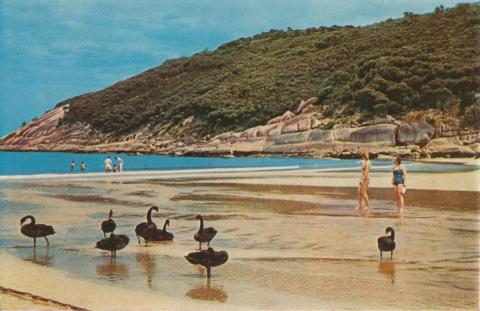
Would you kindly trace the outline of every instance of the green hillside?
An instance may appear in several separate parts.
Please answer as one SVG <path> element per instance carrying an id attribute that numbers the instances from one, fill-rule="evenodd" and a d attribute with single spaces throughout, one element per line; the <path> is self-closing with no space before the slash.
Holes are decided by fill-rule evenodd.
<path id="1" fill-rule="evenodd" d="M 295 107 L 300 100 L 313 96 L 319 96 L 318 111 L 329 117 L 343 118 L 356 114 L 365 118 L 387 114 L 400 117 L 408 112 L 434 108 L 445 111 L 452 110 L 467 123 L 474 123 L 479 121 L 479 105 L 474 94 L 480 92 L 479 74 L 480 70 L 479 54 L 480 4 L 460 4 L 448 11 L 439 6 L 433 13 L 421 15 L 405 12 L 404 17 L 363 27 L 342 26 L 311 28 L 303 30 L 274 30 L 227 43 L 212 52 L 206 51 L 187 58 L 168 60 L 160 66 L 100 91 L 68 99 L 58 105 L 70 104 L 64 122 L 85 122 L 106 133 L 125 134 L 149 124 L 158 131 L 176 127 L 189 117 L 194 118 L 182 135 L 200 136 L 232 130 L 239 130 L 265 123 L 269 119 Z"/>

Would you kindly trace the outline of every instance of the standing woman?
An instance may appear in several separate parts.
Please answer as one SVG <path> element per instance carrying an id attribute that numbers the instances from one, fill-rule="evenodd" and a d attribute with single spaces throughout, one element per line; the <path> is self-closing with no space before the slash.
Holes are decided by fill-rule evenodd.
<path id="1" fill-rule="evenodd" d="M 369 160 L 369 155 L 368 151 L 363 154 L 362 172 L 359 184 L 358 193 L 358 205 L 356 209 L 361 209 L 362 207 L 362 199 L 365 203 L 367 211 L 369 208 L 369 200 L 367 192 L 369 183 L 369 174 L 371 166 L 371 164 Z"/>
<path id="2" fill-rule="evenodd" d="M 405 185 L 406 187 L 406 181 L 407 173 L 405 167 L 401 163 L 401 159 L 397 156 L 393 161 L 393 172 L 392 181 L 394 197 L 396 202 L 397 212 L 400 213 L 403 211 L 404 203 L 404 194 L 406 190 Z"/>

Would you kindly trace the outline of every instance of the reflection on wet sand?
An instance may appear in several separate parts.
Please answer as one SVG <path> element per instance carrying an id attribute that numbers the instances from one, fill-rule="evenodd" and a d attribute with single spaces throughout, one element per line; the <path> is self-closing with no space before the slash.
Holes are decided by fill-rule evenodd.
<path id="1" fill-rule="evenodd" d="M 129 274 L 129 270 L 127 265 L 122 263 L 117 262 L 115 259 L 110 258 L 104 263 L 96 266 L 96 272 L 99 277 L 106 279 L 110 281 L 117 281 L 122 280 L 128 278 Z"/>
<path id="2" fill-rule="evenodd" d="M 380 273 L 385 274 L 385 276 L 391 279 L 392 284 L 396 283 L 395 282 L 395 265 L 396 265 L 394 261 L 380 261 L 378 265 L 378 270 L 376 270 Z"/>
<path id="3" fill-rule="evenodd" d="M 206 283 L 204 282 L 199 283 L 193 288 L 188 291 L 185 296 L 194 299 L 200 300 L 217 301 L 223 303 L 227 302 L 228 296 L 223 287 L 219 286 L 212 286 L 210 279 L 207 279 Z"/>
<path id="4" fill-rule="evenodd" d="M 155 273 L 155 269 L 156 265 L 155 260 L 155 256 L 147 252 L 143 253 L 137 253 L 136 256 L 136 260 L 142 267 L 147 278 L 147 286 L 152 289 L 152 283 L 153 277 Z"/>
<path id="5" fill-rule="evenodd" d="M 49 248 L 47 248 L 43 250 L 36 250 L 36 248 L 33 248 L 33 252 L 31 256 L 24 258 L 24 260 L 44 266 L 53 266 L 53 262 L 52 261 L 53 257 L 49 255 Z"/>

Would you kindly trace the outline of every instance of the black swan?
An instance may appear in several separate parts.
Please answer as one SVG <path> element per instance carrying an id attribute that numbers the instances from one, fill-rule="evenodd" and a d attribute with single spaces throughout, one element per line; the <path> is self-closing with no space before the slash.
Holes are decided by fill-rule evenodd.
<path id="1" fill-rule="evenodd" d="M 46 240 L 47 246 L 49 246 L 49 242 L 47 236 L 49 235 L 53 235 L 55 232 L 53 227 L 48 225 L 42 224 L 36 224 L 35 218 L 30 215 L 28 215 L 23 217 L 20 221 L 20 225 L 21 225 L 28 219 L 32 220 L 31 221 L 30 223 L 26 224 L 21 227 L 21 233 L 25 235 L 34 239 L 34 248 L 36 245 L 36 238 L 38 237 L 42 237 Z"/>
<path id="2" fill-rule="evenodd" d="M 204 266 L 207 270 L 207 277 L 210 278 L 211 276 L 211 267 L 219 266 L 225 263 L 228 259 L 228 253 L 225 251 L 215 251 L 210 247 L 206 250 L 201 250 L 197 252 L 193 252 L 185 256 L 186 260 L 192 264 L 198 264 Z"/>
<path id="3" fill-rule="evenodd" d="M 199 242 L 199 250 L 201 250 L 201 244 L 205 242 L 207 242 L 207 246 L 209 246 L 210 241 L 212 240 L 217 233 L 217 232 L 218 231 L 211 227 L 205 228 L 204 227 L 203 217 L 200 215 L 196 215 L 196 219 L 200 221 L 200 225 L 199 229 L 194 235 L 194 240 L 198 242 Z"/>
<path id="4" fill-rule="evenodd" d="M 393 256 L 393 250 L 395 249 L 396 245 L 394 240 L 395 238 L 395 232 L 393 228 L 391 227 L 387 227 L 385 231 L 387 233 L 386 234 L 390 233 L 390 235 L 386 235 L 378 238 L 378 247 L 380 251 L 380 256 L 382 261 L 382 252 L 386 252 L 390 251 L 391 253 L 391 260 Z"/>
<path id="5" fill-rule="evenodd" d="M 128 245 L 129 241 L 129 240 L 128 236 L 121 234 L 122 235 L 117 235 L 113 233 L 111 233 L 109 237 L 96 242 L 96 248 L 103 250 L 110 251 L 111 255 L 111 257 L 115 258 L 116 256 L 116 251 L 124 248 Z"/>
<path id="6" fill-rule="evenodd" d="M 147 245 L 147 241 L 152 240 L 153 233 L 157 230 L 156 224 L 152 222 L 151 215 L 152 211 L 154 210 L 158 212 L 158 210 L 159 210 L 157 206 L 153 206 L 151 207 L 150 207 L 147 213 L 147 222 L 143 222 L 137 225 L 135 229 L 135 232 L 137 236 L 138 242 L 138 244 L 142 244 L 140 242 L 140 237 L 144 238 L 145 242 L 145 245 Z"/>
<path id="7" fill-rule="evenodd" d="M 104 238 L 106 238 L 106 233 L 111 233 L 115 230 L 116 226 L 116 224 L 114 220 L 112 218 L 113 211 L 111 209 L 109 212 L 108 220 L 103 221 L 101 225 L 101 230 L 102 230 L 104 234 Z"/>
<path id="8" fill-rule="evenodd" d="M 169 219 L 166 219 L 162 230 L 156 229 L 158 230 L 155 230 L 152 236 L 152 240 L 155 241 L 169 241 L 173 240 L 174 236 L 173 233 L 166 231 L 166 227 L 169 226 Z"/>

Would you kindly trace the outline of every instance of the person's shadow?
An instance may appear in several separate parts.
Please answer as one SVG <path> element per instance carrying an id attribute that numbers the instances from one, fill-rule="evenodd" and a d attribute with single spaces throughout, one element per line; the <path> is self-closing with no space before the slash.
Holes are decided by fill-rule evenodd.
<path id="1" fill-rule="evenodd" d="M 185 295 L 190 298 L 199 300 L 216 301 L 223 303 L 227 302 L 228 296 L 222 286 L 213 286 L 211 283 L 211 279 L 207 279 L 207 280 L 197 284 L 197 285 L 188 291 Z"/>

